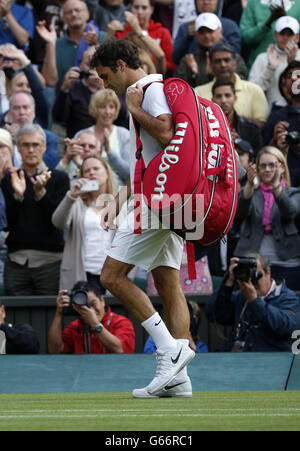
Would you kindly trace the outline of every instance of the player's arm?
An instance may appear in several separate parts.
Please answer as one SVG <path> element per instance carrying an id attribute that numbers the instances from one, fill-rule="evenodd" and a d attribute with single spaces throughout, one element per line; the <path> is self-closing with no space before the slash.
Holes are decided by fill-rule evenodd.
<path id="1" fill-rule="evenodd" d="M 164 145 L 168 144 L 172 138 L 174 134 L 174 128 L 173 119 L 171 114 L 163 114 L 157 117 L 154 117 L 148 114 L 141 106 L 143 99 L 144 94 L 142 87 L 136 86 L 138 87 L 132 87 L 127 90 L 126 97 L 126 101 L 127 107 L 130 112 L 143 129 L 147 131 L 151 136 L 159 141 Z"/>

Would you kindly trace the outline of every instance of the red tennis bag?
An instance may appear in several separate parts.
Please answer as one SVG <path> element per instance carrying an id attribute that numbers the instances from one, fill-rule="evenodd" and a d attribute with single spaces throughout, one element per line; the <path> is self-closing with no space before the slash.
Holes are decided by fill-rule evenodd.
<path id="1" fill-rule="evenodd" d="M 238 191 L 238 179 L 236 155 L 227 120 L 221 108 L 214 103 L 198 96 L 185 80 L 171 78 L 164 81 L 164 91 L 173 116 L 175 128 L 175 133 L 169 144 L 145 167 L 142 156 L 142 147 L 137 130 L 137 160 L 134 184 L 134 194 L 138 196 L 142 192 L 147 205 L 159 218 L 161 223 L 187 240 L 187 245 L 190 277 L 195 279 L 195 273 L 193 269 L 194 253 L 193 242 L 197 242 L 202 245 L 210 245 L 217 242 L 225 236 L 231 227 L 235 215 Z M 137 226 L 134 233 L 141 233 Z"/>

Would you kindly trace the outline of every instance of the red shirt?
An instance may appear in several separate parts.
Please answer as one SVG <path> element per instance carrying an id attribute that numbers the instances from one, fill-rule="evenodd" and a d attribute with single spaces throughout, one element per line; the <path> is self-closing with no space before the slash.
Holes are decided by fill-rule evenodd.
<path id="1" fill-rule="evenodd" d="M 154 39 L 160 46 L 164 52 L 166 60 L 167 70 L 174 74 L 176 67 L 173 61 L 171 56 L 173 51 L 173 46 L 172 37 L 168 29 L 162 26 L 160 22 L 155 22 L 151 19 L 148 29 L 148 33 L 150 37 Z M 128 33 L 133 32 L 129 24 L 127 24 L 124 31 L 115 33 L 118 39 L 123 39 Z"/>
<path id="2" fill-rule="evenodd" d="M 135 348 L 135 333 L 133 325 L 129 319 L 121 315 L 112 312 L 110 307 L 107 305 L 107 312 L 101 322 L 106 329 L 120 340 L 122 344 L 124 353 L 133 353 Z M 62 336 L 64 344 L 64 353 L 75 354 L 82 354 L 86 353 L 84 327 L 84 323 L 79 319 L 70 323 L 62 333 Z M 95 332 L 91 331 L 89 332 L 90 344 L 90 354 L 104 354 L 111 353 L 111 351 L 104 347 Z"/>

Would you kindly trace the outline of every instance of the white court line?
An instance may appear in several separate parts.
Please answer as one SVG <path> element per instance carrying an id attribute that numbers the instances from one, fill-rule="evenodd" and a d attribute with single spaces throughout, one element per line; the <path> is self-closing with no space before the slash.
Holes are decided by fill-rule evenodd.
<path id="1" fill-rule="evenodd" d="M 126 418 L 145 417 L 205 417 L 203 418 L 212 417 L 223 417 L 221 418 L 230 417 L 296 417 L 300 416 L 300 414 L 286 413 L 279 413 L 243 414 L 237 413 L 239 414 L 175 414 L 171 415 L 161 414 L 149 414 L 135 415 L 122 414 L 92 415 L 85 415 L 84 418 L 104 418 L 110 417 L 115 418 L 122 417 Z M 0 417 L 0 419 L 14 419 L 19 418 L 28 419 L 37 418 L 41 419 L 54 418 L 63 418 L 66 420 L 68 419 L 79 418 L 83 419 L 81 415 L 68 415 L 67 417 L 64 415 L 42 415 L 44 416 L 36 415 L 4 415 Z"/>
<path id="2" fill-rule="evenodd" d="M 95 412 L 95 413 L 100 412 L 118 412 L 127 413 L 134 412 L 153 412 L 151 413 L 160 412 L 174 412 L 174 409 L 164 409 L 159 408 L 155 409 L 54 409 L 37 409 L 25 410 L 21 409 L 13 410 L 9 410 L 10 413 L 16 412 L 21 413 L 21 412 L 36 413 L 46 413 L 57 412 L 62 414 L 72 412 L 78 412 L 82 413 L 86 412 L 90 413 Z M 207 408 L 185 409 L 180 409 L 181 412 L 239 412 L 262 411 L 300 411 L 300 407 L 296 408 L 289 407 L 272 408 L 267 407 L 265 408 Z M 1 416 L 1 409 L 0 414 Z"/>

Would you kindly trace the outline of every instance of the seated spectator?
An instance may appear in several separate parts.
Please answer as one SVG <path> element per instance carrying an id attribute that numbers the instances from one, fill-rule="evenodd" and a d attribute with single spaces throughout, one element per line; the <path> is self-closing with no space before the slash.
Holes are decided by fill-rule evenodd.
<path id="1" fill-rule="evenodd" d="M 19 129 L 26 124 L 32 124 L 36 122 L 35 103 L 34 98 L 29 93 L 23 92 L 16 92 L 10 99 L 10 106 L 9 111 L 6 115 L 5 120 L 5 128 L 11 133 L 15 146 L 14 145 L 13 162 L 15 167 L 20 168 L 22 164 L 22 160 L 17 146 L 16 145 L 16 139 Z M 52 169 L 59 163 L 57 146 L 58 140 L 56 135 L 52 132 L 44 128 L 44 132 L 46 136 L 47 148 L 44 156 L 43 157 L 45 164 Z"/>
<path id="2" fill-rule="evenodd" d="M 204 84 L 210 81 L 213 77 L 211 70 L 209 58 L 209 49 L 214 45 L 223 41 L 223 35 L 222 24 L 218 16 L 212 13 L 203 13 L 198 16 L 195 22 L 195 29 L 198 42 L 198 46 L 194 53 L 186 54 L 181 60 L 177 67 L 175 76 L 177 76 L 185 80 L 193 87 Z M 237 72 L 243 79 L 247 79 L 247 68 L 241 56 L 237 54 Z"/>
<path id="3" fill-rule="evenodd" d="M 252 146 L 255 153 L 257 153 L 261 147 L 262 141 L 262 135 L 259 126 L 253 122 L 241 116 L 235 111 L 235 107 L 237 100 L 234 83 L 226 79 L 220 79 L 213 84 L 212 89 L 212 101 L 219 105 L 222 109 L 228 120 L 233 140 L 243 140 L 250 143 L 250 147 Z"/>
<path id="4" fill-rule="evenodd" d="M 66 133 L 69 138 L 73 138 L 76 133 L 83 128 L 87 128 L 95 124 L 95 119 L 89 113 L 89 105 L 92 95 L 98 90 L 103 88 L 103 82 L 97 74 L 96 70 L 89 70 L 89 60 L 96 47 L 90 47 L 84 54 L 79 68 L 73 67 L 65 74 L 64 81 L 57 96 L 53 107 L 52 114 L 53 120 L 59 122 L 64 122 L 66 125 Z"/>
<path id="5" fill-rule="evenodd" d="M 109 306 L 105 304 L 105 299 L 101 291 L 97 286 L 90 282 L 80 281 L 75 284 L 72 291 L 80 290 L 86 292 L 88 300 L 88 305 L 78 306 L 72 302 L 72 307 L 80 318 L 70 323 L 65 330 L 62 330 L 63 312 L 65 307 L 69 307 L 71 301 L 70 296 L 66 295 L 66 290 L 60 290 L 57 297 L 57 306 L 55 316 L 49 331 L 48 340 L 49 352 L 52 354 L 82 354 L 86 353 L 97 354 L 122 353 L 133 353 L 135 346 L 135 334 L 133 326 L 129 319 L 121 315 L 114 313 Z"/>
<path id="6" fill-rule="evenodd" d="M 123 39 L 129 32 L 135 32 L 142 41 L 146 48 L 154 54 L 157 50 L 157 42 L 163 51 L 166 62 L 166 69 L 168 74 L 173 74 L 176 68 L 171 56 L 173 49 L 173 44 L 171 35 L 168 29 L 164 28 L 159 22 L 154 22 L 151 18 L 154 8 L 155 3 L 154 0 L 133 0 L 131 4 L 131 12 L 125 12 L 126 19 L 128 23 L 124 28 L 121 23 L 117 23 L 113 26 L 108 26 L 108 35 L 111 36 L 115 35 L 118 39 Z M 131 16 L 135 15 L 137 19 L 137 21 Z"/>
<path id="7" fill-rule="evenodd" d="M 64 249 L 60 273 L 60 289 L 72 286 L 78 280 L 94 280 L 98 285 L 104 294 L 106 292 L 100 283 L 100 276 L 103 264 L 106 258 L 106 252 L 110 247 L 115 232 L 111 230 L 107 232 L 100 226 L 101 212 L 105 202 L 114 194 L 113 178 L 109 167 L 105 160 L 96 155 L 90 155 L 82 163 L 80 177 L 73 185 L 70 191 L 67 192 L 53 213 L 52 218 L 52 222 L 55 227 L 61 230 L 67 229 L 66 245 Z M 84 185 L 91 180 L 98 182 L 98 188 L 92 191 L 84 189 Z"/>
<path id="8" fill-rule="evenodd" d="M 36 115 L 36 121 L 44 128 L 48 128 L 48 117 L 47 102 L 44 93 L 44 80 L 42 76 L 33 66 L 28 58 L 23 51 L 10 44 L 8 45 L 2 46 L 1 51 L 2 57 L 8 58 L 17 64 L 17 71 L 11 81 L 11 90 L 10 94 L 12 95 L 17 92 L 26 92 L 32 95 L 35 101 Z M 5 118 L 7 111 L 5 110 L 3 120 L 5 123 Z"/>
<path id="9" fill-rule="evenodd" d="M 122 24 L 125 28 L 126 24 L 125 10 L 126 12 L 129 7 L 124 5 L 124 0 L 103 0 L 102 4 L 97 4 L 93 12 L 93 17 L 95 22 L 101 30 L 107 32 L 109 23 L 115 20 Z"/>
<path id="10" fill-rule="evenodd" d="M 93 132 L 87 130 L 80 133 L 76 139 L 66 138 L 65 142 L 66 144 L 66 149 L 64 157 L 60 161 L 55 169 L 62 170 L 68 174 L 71 184 L 72 184 L 80 177 L 80 173 L 81 165 L 84 159 L 88 156 L 94 154 L 100 156 L 101 152 L 101 144 Z"/>
<path id="11" fill-rule="evenodd" d="M 248 181 L 239 194 L 238 204 L 235 221 L 242 222 L 240 238 L 234 251 L 234 256 L 244 256 L 249 251 L 258 252 L 269 258 L 272 272 L 272 277 L 285 280 L 288 287 L 295 290 L 300 290 L 300 239 L 295 222 L 295 218 L 300 212 L 300 189 L 290 187 L 290 179 L 289 172 L 285 158 L 281 151 L 273 147 L 265 147 L 257 154 L 256 165 L 250 165 L 248 172 Z"/>
<path id="12" fill-rule="evenodd" d="M 199 96 L 212 100 L 212 87 L 217 80 L 224 79 L 228 79 L 234 83 L 237 100 L 235 104 L 235 110 L 239 115 L 256 122 L 261 126 L 265 123 L 268 113 L 268 104 L 263 90 L 257 85 L 246 80 L 242 80 L 236 72 L 237 64 L 237 60 L 236 53 L 230 44 L 220 43 L 210 47 L 209 54 L 211 68 L 214 78 L 212 81 L 206 84 L 195 88 L 196 92 Z"/>
<path id="13" fill-rule="evenodd" d="M 33 38 L 34 28 L 34 18 L 31 9 L 26 6 L 21 6 L 10 0 L 1 1 L 0 21 L 0 44 L 12 43 L 26 51 L 28 50 L 29 42 L 30 38 Z"/>
<path id="14" fill-rule="evenodd" d="M 120 102 L 115 92 L 111 89 L 104 89 L 97 92 L 92 96 L 89 109 L 90 115 L 96 119 L 96 125 L 84 130 L 89 130 L 93 132 L 101 143 L 101 155 L 108 163 L 112 169 L 115 183 L 117 189 L 119 185 L 124 185 L 129 177 L 129 163 L 130 141 L 130 134 L 128 129 L 113 124 L 118 116 L 120 109 Z M 75 135 L 76 139 L 80 132 Z"/>
<path id="15" fill-rule="evenodd" d="M 208 352 L 208 349 L 205 343 L 204 343 L 199 340 L 198 333 L 202 315 L 201 313 L 201 309 L 198 303 L 193 301 L 187 301 L 190 315 L 190 323 L 189 342 L 189 346 L 197 353 L 204 352 Z M 151 336 L 149 336 L 145 344 L 144 349 L 144 353 L 155 353 L 157 349 L 153 340 Z"/>
<path id="16" fill-rule="evenodd" d="M 174 46 L 172 57 L 175 64 L 179 64 L 180 60 L 187 54 L 193 54 L 196 50 L 198 45 L 196 36 L 195 23 L 194 20 L 182 24 L 179 28 L 176 37 L 173 42 Z M 241 37 L 239 28 L 235 22 L 230 19 L 219 16 L 222 26 L 224 39 L 227 43 L 231 44 L 237 53 L 241 53 Z M 217 8 L 218 4 L 218 0 L 195 0 L 197 15 L 204 13 L 213 13 L 218 14 Z"/>
<path id="17" fill-rule="evenodd" d="M 292 17 L 284 16 L 276 21 L 274 37 L 276 44 L 270 44 L 266 52 L 259 54 L 256 58 L 252 66 L 249 76 L 249 81 L 257 84 L 262 88 L 266 95 L 269 105 L 269 109 L 271 109 L 273 102 L 285 106 L 287 102 L 282 96 L 279 90 L 279 78 L 284 69 L 294 60 L 300 60 L 300 50 L 298 46 L 299 40 L 299 22 Z"/>
<path id="18" fill-rule="evenodd" d="M 247 280 L 236 278 L 234 270 L 238 265 L 238 258 L 234 257 L 231 259 L 227 277 L 217 292 L 213 294 L 206 304 L 206 314 L 209 321 L 233 327 L 229 337 L 224 343 L 224 351 L 239 352 L 275 352 L 282 351 L 291 352 L 291 335 L 294 330 L 300 328 L 300 304 L 297 295 L 283 283 L 278 286 L 272 277 L 268 258 L 260 254 L 247 254 L 256 258 L 257 270 L 255 275 Z M 236 281 L 239 288 L 234 290 Z"/>
<path id="19" fill-rule="evenodd" d="M 249 0 L 242 14 L 240 24 L 240 28 L 243 44 L 249 53 L 248 66 L 250 69 L 255 59 L 260 53 L 265 52 L 270 44 L 274 42 L 274 34 L 275 22 L 281 17 L 287 15 L 296 18 L 300 18 L 300 3 L 288 0 L 284 0 L 283 6 L 274 7 L 264 0 Z"/>
<path id="20" fill-rule="evenodd" d="M 275 146 L 281 150 L 287 159 L 291 177 L 291 182 L 292 186 L 300 186 L 300 163 L 299 146 L 300 114 L 299 110 L 300 104 L 300 92 L 299 88 L 300 70 L 300 61 L 295 60 L 287 66 L 282 75 L 282 89 L 285 96 L 289 102 L 285 107 L 274 110 L 269 114 L 263 133 L 263 140 L 265 145 L 271 145 Z M 293 140 L 293 132 L 296 133 Z"/>
<path id="21" fill-rule="evenodd" d="M 20 323 L 13 325 L 5 321 L 6 317 L 5 307 L 0 300 L 0 354 L 37 354 L 39 351 L 39 342 L 37 334 L 35 330 L 28 324 L 24 323 Z"/>
<path id="22" fill-rule="evenodd" d="M 69 180 L 67 175 L 60 171 L 53 170 L 49 172 L 43 160 L 43 155 L 46 150 L 46 137 L 42 128 L 36 124 L 26 124 L 18 131 L 17 142 L 18 148 L 22 158 L 23 165 L 21 171 L 14 168 L 2 179 L 2 188 L 5 199 L 9 234 L 6 240 L 8 251 L 8 256 L 5 263 L 4 280 L 5 295 L 11 296 L 38 295 L 47 295 L 56 294 L 58 290 L 60 262 L 64 246 L 63 233 L 57 230 L 51 223 L 52 214 L 69 188 Z"/>

